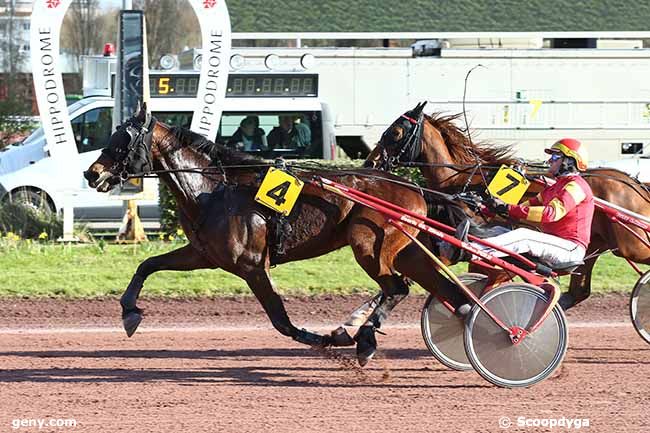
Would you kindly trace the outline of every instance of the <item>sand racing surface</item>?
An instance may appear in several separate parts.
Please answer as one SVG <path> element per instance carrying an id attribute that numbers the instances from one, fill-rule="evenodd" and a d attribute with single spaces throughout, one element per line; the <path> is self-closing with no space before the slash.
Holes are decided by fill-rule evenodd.
<path id="1" fill-rule="evenodd" d="M 437 363 L 429 354 L 419 333 L 419 310 L 425 299 L 416 295 L 398 306 L 383 335 L 378 335 L 379 353 L 364 369 L 357 368 L 354 348 L 335 349 L 334 354 L 305 347 L 275 332 L 254 298 L 220 298 L 197 300 L 142 300 L 146 316 L 138 332 L 129 340 L 121 329 L 117 299 L 83 301 L 0 299 L 0 431 L 107 432 L 422 432 L 577 431 L 600 432 L 650 432 L 650 346 L 638 337 L 627 317 L 627 296 L 611 295 L 591 299 L 568 315 L 570 330 L 569 350 L 563 364 L 551 378 L 529 389 L 502 389 L 491 385 L 474 372 L 454 372 Z M 295 324 L 313 330 L 328 331 L 336 327 L 364 297 L 323 296 L 315 298 L 287 298 L 287 309 Z M 27 422 L 73 419 L 77 426 L 26 426 Z M 541 427 L 542 420 L 551 419 L 566 426 Z"/>

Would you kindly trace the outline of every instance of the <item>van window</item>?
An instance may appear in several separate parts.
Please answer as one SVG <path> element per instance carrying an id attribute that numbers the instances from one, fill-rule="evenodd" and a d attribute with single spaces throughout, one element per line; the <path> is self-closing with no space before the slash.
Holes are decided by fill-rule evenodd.
<path id="1" fill-rule="evenodd" d="M 273 158 L 281 156 L 288 158 L 308 158 L 319 159 L 323 157 L 323 148 L 322 113 L 318 111 L 274 112 L 253 113 L 229 112 L 223 113 L 217 136 L 217 141 L 237 149 L 266 158 Z M 189 127 L 191 123 L 192 113 L 182 112 L 156 112 L 152 114 L 160 121 L 170 125 Z"/>
<path id="2" fill-rule="evenodd" d="M 87 152 L 101 149 L 107 146 L 111 134 L 112 122 L 112 109 L 108 107 L 92 109 L 91 110 L 77 117 L 71 121 L 73 131 L 79 154 Z"/>

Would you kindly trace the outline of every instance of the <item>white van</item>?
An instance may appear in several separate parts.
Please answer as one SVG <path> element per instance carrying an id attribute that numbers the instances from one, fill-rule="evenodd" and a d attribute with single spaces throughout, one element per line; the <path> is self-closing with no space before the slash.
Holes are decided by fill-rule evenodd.
<path id="1" fill-rule="evenodd" d="M 44 132 L 39 128 L 19 146 L 12 146 L 4 152 L 0 152 L 0 201 L 16 200 L 57 213 L 63 208 L 67 190 L 71 193 L 75 221 L 118 221 L 123 216 L 122 201 L 89 188 L 82 174 L 99 155 L 111 134 L 113 99 L 109 96 L 90 96 L 68 106 L 78 154 L 78 162 L 71 166 L 69 161 L 46 155 Z M 244 74 L 230 73 L 227 94 L 217 140 L 229 143 L 244 117 L 253 116 L 259 121 L 259 127 L 267 134 L 278 125 L 281 116 L 288 116 L 307 127 L 311 137 L 310 145 L 298 148 L 276 147 L 272 150 L 251 151 L 264 157 L 335 159 L 336 141 L 332 116 L 327 105 L 318 99 L 318 77 L 314 74 L 292 73 L 264 73 Z M 151 111 L 158 120 L 171 124 L 189 127 L 195 106 L 195 97 L 199 73 L 181 71 L 169 73 L 152 71 L 150 75 Z M 145 223 L 159 220 L 157 179 L 145 179 L 149 184 L 144 187 L 154 192 L 154 199 L 139 201 L 140 216 Z M 66 183 L 65 177 L 59 175 L 66 170 L 74 170 L 79 174 L 73 186 Z"/>

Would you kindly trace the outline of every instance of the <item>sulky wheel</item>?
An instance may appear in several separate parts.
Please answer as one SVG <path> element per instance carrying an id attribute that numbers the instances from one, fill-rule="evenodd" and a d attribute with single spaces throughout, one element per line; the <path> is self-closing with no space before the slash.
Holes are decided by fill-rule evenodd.
<path id="1" fill-rule="evenodd" d="M 633 325 L 638 333 L 646 342 L 650 344 L 650 271 L 646 271 L 637 282 L 632 292 L 630 300 L 630 315 Z"/>
<path id="2" fill-rule="evenodd" d="M 463 342 L 464 320 L 451 312 L 434 296 L 430 294 L 423 308 L 421 316 L 421 332 L 427 347 L 433 356 L 444 365 L 452 369 L 462 371 L 471 370 L 472 366 L 467 358 Z M 458 276 L 460 280 L 475 294 L 479 297 L 487 282 L 489 277 L 476 273 L 466 273 Z"/>
<path id="3" fill-rule="evenodd" d="M 512 343 L 507 332 L 495 323 L 488 315 L 475 305 L 467 318 L 465 326 L 465 347 L 468 358 L 475 370 L 484 378 L 495 385 L 505 387 L 524 387 L 532 385 L 545 379 L 560 365 L 567 350 L 568 340 L 568 332 L 565 315 L 557 304 L 538 329 L 528 335 L 517 345 Z M 525 283 L 508 283 L 484 295 L 481 299 L 488 309 L 508 327 L 517 326 L 527 330 L 532 326 L 547 305 L 548 297 L 541 288 Z"/>

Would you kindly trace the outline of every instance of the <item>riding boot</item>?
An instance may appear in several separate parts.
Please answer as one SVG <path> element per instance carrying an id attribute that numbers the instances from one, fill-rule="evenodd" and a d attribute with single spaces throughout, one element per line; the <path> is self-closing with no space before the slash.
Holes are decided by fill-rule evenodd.
<path id="1" fill-rule="evenodd" d="M 469 260 L 472 255 L 461 249 L 447 242 L 441 241 L 439 248 L 440 254 L 452 264 L 465 260 Z M 468 219 L 459 224 L 456 229 L 455 237 L 464 242 L 468 242 L 468 235 L 470 227 L 470 220 Z"/>

